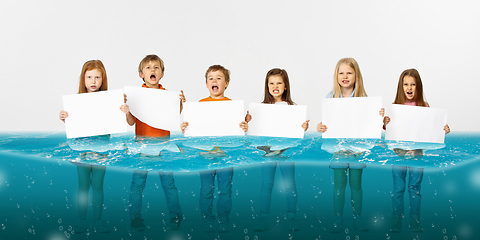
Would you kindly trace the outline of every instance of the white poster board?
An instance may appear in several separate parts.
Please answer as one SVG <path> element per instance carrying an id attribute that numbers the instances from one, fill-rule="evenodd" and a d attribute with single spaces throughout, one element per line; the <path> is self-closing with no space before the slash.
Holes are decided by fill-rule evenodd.
<path id="1" fill-rule="evenodd" d="M 248 135 L 259 136 L 279 137 L 298 138 L 304 138 L 304 130 L 301 125 L 306 121 L 307 113 L 307 106 L 293 105 L 265 104 L 257 103 L 249 103 L 249 112 L 253 119 L 249 123 Z"/>
<path id="2" fill-rule="evenodd" d="M 244 104 L 244 100 L 237 100 L 233 101 L 198 102 L 188 102 L 184 103 L 183 114 L 183 121 L 189 123 L 184 136 L 190 137 L 195 136 L 243 136 L 245 135 L 244 131 L 240 128 L 239 124 L 245 120 Z"/>
<path id="3" fill-rule="evenodd" d="M 65 120 L 65 126 L 67 138 L 72 138 L 85 137 L 108 134 L 121 133 L 127 132 L 126 115 L 119 109 L 124 103 L 123 90 L 111 90 L 107 91 L 68 95 L 63 96 L 63 102 L 64 110 L 68 112 L 68 116 Z"/>
<path id="4" fill-rule="evenodd" d="M 438 109 L 426 107 L 411 106 L 396 104 L 392 104 L 386 111 L 386 116 L 389 116 L 391 120 L 386 127 L 385 140 L 392 140 L 439 143 L 444 143 L 445 135 L 444 127 L 447 122 L 447 111 L 444 109 Z"/>
<path id="5" fill-rule="evenodd" d="M 322 138 L 357 138 L 380 139 L 382 134 L 383 118 L 378 114 L 382 107 L 382 101 L 381 97 L 357 97 L 353 98 L 327 98 L 322 100 L 322 124 L 326 125 L 327 131 L 322 134 Z"/>
<path id="6" fill-rule="evenodd" d="M 141 121 L 152 127 L 165 130 L 174 131 L 180 131 L 180 102 L 179 98 L 180 92 L 162 90 L 150 88 L 125 86 L 124 91 L 127 97 L 127 104 L 129 107 L 132 114 Z"/>

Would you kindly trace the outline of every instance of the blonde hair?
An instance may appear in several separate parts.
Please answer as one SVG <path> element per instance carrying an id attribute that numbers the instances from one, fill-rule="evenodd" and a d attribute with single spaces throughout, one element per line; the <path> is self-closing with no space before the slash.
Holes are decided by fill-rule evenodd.
<path id="1" fill-rule="evenodd" d="M 341 58 L 337 63 L 334 74 L 334 81 L 332 95 L 333 98 L 339 98 L 341 93 L 340 89 L 341 90 L 340 86 L 338 82 L 338 74 L 340 65 L 345 64 L 352 68 L 355 72 L 355 87 L 354 85 L 355 92 L 354 97 L 367 97 L 367 94 L 364 88 L 363 80 L 358 63 L 352 58 Z"/>
<path id="2" fill-rule="evenodd" d="M 79 80 L 79 89 L 78 93 L 88 93 L 87 89 L 85 85 L 85 74 L 86 72 L 91 70 L 98 69 L 102 74 L 102 84 L 98 91 L 103 91 L 108 90 L 108 85 L 106 72 L 105 68 L 103 64 L 100 60 L 90 60 L 86 62 L 85 62 L 82 68 L 82 71 Z"/>

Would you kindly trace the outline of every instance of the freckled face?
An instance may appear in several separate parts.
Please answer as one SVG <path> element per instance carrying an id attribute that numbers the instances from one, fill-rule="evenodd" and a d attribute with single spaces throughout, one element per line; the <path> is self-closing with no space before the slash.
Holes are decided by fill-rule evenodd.
<path id="1" fill-rule="evenodd" d="M 102 76 L 102 72 L 98 69 L 94 69 L 85 72 L 85 86 L 87 90 L 87 92 L 94 92 L 99 90 L 102 85 L 102 80 L 103 82 Z"/>
<path id="2" fill-rule="evenodd" d="M 284 82 L 282 77 L 278 75 L 273 75 L 268 78 L 268 89 L 270 94 L 274 97 L 276 103 L 277 102 L 282 102 L 282 96 L 285 90 L 286 90 Z"/>
<path id="3" fill-rule="evenodd" d="M 219 99 L 224 98 L 224 92 L 227 87 L 228 87 L 229 83 L 226 81 L 224 73 L 221 71 L 212 71 L 207 74 L 206 85 L 210 93 L 210 97 L 215 99 Z"/>
<path id="4" fill-rule="evenodd" d="M 416 86 L 416 82 L 414 77 L 410 76 L 405 76 L 403 79 L 403 88 L 405 96 L 409 102 L 415 101 Z"/>
<path id="5" fill-rule="evenodd" d="M 345 64 L 341 64 L 339 67 L 338 76 L 338 84 L 339 84 L 341 88 L 347 88 L 347 89 L 351 88 L 353 89 L 355 85 L 355 81 L 356 77 L 354 69 L 349 66 L 350 65 Z"/>

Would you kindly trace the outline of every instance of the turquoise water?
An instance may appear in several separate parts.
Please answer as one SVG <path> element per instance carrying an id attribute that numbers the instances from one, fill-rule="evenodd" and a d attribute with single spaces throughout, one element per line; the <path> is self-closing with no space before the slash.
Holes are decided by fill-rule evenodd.
<path id="1" fill-rule="evenodd" d="M 0 239 L 173 239 L 313 239 L 480 239 L 479 227 L 480 171 L 479 153 L 480 133 L 452 133 L 447 135 L 445 144 L 398 143 L 373 140 L 322 140 L 319 134 L 309 133 L 302 140 L 262 138 L 184 138 L 180 135 L 173 135 L 169 141 L 147 139 L 139 142 L 131 134 L 112 135 L 110 139 L 84 140 L 67 140 L 64 133 L 0 133 Z M 198 204 L 200 184 L 198 170 L 234 167 L 232 206 L 230 217 L 230 233 L 206 233 L 202 231 L 202 220 Z M 392 215 L 391 198 L 393 184 L 391 164 L 425 167 L 425 172 L 422 187 L 421 221 L 424 232 L 414 233 L 408 229 L 408 218 L 405 218 L 401 233 L 389 233 L 389 222 Z M 78 185 L 75 163 L 107 165 L 104 185 L 104 209 L 102 218 L 111 229 L 111 233 L 74 233 L 71 228 L 78 216 L 76 201 Z M 330 162 L 344 159 L 368 164 L 363 173 L 363 217 L 369 228 L 369 232 L 358 232 L 354 230 L 352 213 L 349 201 L 351 192 L 347 186 L 344 219 L 344 232 L 335 234 L 330 232 L 333 221 L 333 171 L 328 167 Z M 262 232 L 253 231 L 259 211 L 259 199 L 262 175 L 261 162 L 296 161 L 296 182 L 298 194 L 297 215 L 301 231 L 293 232 L 286 230 L 286 201 L 281 172 L 277 170 L 272 199 L 269 230 Z M 145 232 L 131 231 L 128 213 L 128 201 L 133 169 L 151 170 L 144 193 L 143 212 L 147 227 Z M 168 226 L 169 216 L 159 178 L 155 171 L 175 171 L 175 182 L 185 218 L 179 231 L 170 230 Z M 424 149 L 423 157 L 409 156 L 399 158 L 393 148 L 414 149 Z M 83 152 L 95 151 L 106 155 L 93 156 L 81 157 Z M 90 205 L 87 218 L 92 223 L 92 210 Z M 408 193 L 405 194 L 405 208 L 408 212 Z M 354 152 L 364 152 L 359 156 L 353 156 Z M 342 156 L 332 154 L 343 150 Z M 272 146 L 269 150 L 259 146 Z"/>

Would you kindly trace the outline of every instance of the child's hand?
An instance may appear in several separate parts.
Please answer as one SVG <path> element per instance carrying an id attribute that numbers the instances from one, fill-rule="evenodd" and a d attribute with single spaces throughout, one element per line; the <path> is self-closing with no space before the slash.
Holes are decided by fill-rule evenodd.
<path id="1" fill-rule="evenodd" d="M 182 113 L 183 109 L 183 103 L 186 102 L 186 99 L 184 95 L 183 90 L 181 90 L 181 94 L 178 96 L 180 96 L 179 100 L 180 98 L 180 114 Z"/>
<path id="2" fill-rule="evenodd" d="M 387 116 L 385 116 L 383 120 L 384 125 L 384 129 L 386 129 L 386 125 L 390 122 L 390 118 Z"/>
<path id="3" fill-rule="evenodd" d="M 184 95 L 183 90 L 181 90 L 181 94 L 179 95 L 180 97 L 180 103 L 182 104 L 186 102 L 186 99 Z"/>
<path id="4" fill-rule="evenodd" d="M 182 133 L 185 133 L 185 130 L 188 126 L 188 122 L 183 122 L 182 121 L 181 126 Z"/>
<path id="5" fill-rule="evenodd" d="M 240 128 L 242 128 L 243 131 L 246 132 L 248 131 L 248 122 L 246 121 L 244 121 L 239 124 Z"/>
<path id="6" fill-rule="evenodd" d="M 450 129 L 447 123 L 444 127 L 445 134 L 448 134 L 450 131 Z"/>
<path id="7" fill-rule="evenodd" d="M 65 122 L 65 120 L 68 116 L 68 112 L 64 111 L 65 110 L 62 110 L 59 115 L 60 120 L 64 122 Z"/>
<path id="8" fill-rule="evenodd" d="M 248 113 L 250 112 L 248 110 L 247 113 L 245 117 L 245 120 L 247 123 L 251 121 L 252 120 L 252 116 Z"/>
<path id="9" fill-rule="evenodd" d="M 128 114 L 130 112 L 129 107 L 127 104 L 122 104 L 124 105 L 121 105 L 120 109 L 123 113 Z"/>
<path id="10" fill-rule="evenodd" d="M 385 111 L 384 107 L 383 109 L 382 107 L 381 110 L 379 112 L 380 116 L 384 117 Z"/>
<path id="11" fill-rule="evenodd" d="M 302 129 L 303 127 L 304 131 L 307 131 L 309 126 L 309 121 L 311 120 L 309 120 L 305 121 L 302 125 Z"/>
<path id="12" fill-rule="evenodd" d="M 126 94 L 122 94 L 124 95 L 124 103 L 128 102 L 127 101 L 127 95 Z"/>
<path id="13" fill-rule="evenodd" d="M 322 133 L 326 132 L 327 128 L 325 124 L 324 126 L 322 123 L 319 123 L 317 126 L 317 131 Z"/>

